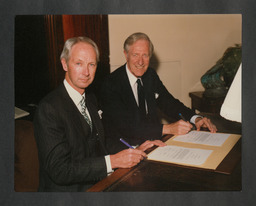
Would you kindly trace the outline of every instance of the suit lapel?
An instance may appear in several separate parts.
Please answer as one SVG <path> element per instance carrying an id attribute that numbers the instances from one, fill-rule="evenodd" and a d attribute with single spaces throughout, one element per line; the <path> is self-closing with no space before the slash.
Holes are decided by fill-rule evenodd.
<path id="1" fill-rule="evenodd" d="M 90 94 L 86 94 L 87 107 L 89 111 L 91 119 L 93 123 L 94 128 L 96 132 L 96 135 L 97 137 L 98 135 L 101 146 L 106 154 L 108 154 L 108 153 L 105 147 L 104 135 L 104 131 L 103 126 L 100 119 L 97 106 L 93 103 L 92 98 Z"/>
<path id="2" fill-rule="evenodd" d="M 101 121 L 99 117 L 98 110 L 96 106 L 97 105 L 94 105 L 91 99 L 91 96 L 90 95 L 86 95 L 87 108 L 88 108 L 90 115 L 91 118 L 97 132 L 101 134 L 99 135 L 102 136 L 104 135 L 103 128 L 100 121 Z"/>
<path id="3" fill-rule="evenodd" d="M 153 81 L 152 79 L 150 74 L 149 76 L 149 69 L 151 68 L 148 68 L 148 69 L 144 75 L 143 74 L 142 80 L 144 85 L 145 97 L 145 98 L 147 102 L 148 109 L 148 113 L 150 113 L 155 110 L 156 106 L 155 103 L 154 88 L 152 88 L 153 84 L 152 85 Z"/>
<path id="4" fill-rule="evenodd" d="M 88 132 L 89 127 L 90 128 L 88 124 L 81 113 L 80 112 L 77 107 L 72 100 L 69 95 L 63 83 L 61 89 L 62 96 L 63 94 L 64 100 L 65 102 L 62 104 L 66 104 L 65 108 L 67 112 L 68 116 L 66 117 L 72 119 L 73 123 L 77 128 L 77 130 L 82 132 L 85 134 L 82 136 L 87 136 Z"/>

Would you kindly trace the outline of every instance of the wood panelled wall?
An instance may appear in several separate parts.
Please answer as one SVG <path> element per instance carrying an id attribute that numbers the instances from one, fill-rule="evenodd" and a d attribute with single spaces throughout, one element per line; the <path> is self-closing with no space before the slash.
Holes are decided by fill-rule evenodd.
<path id="1" fill-rule="evenodd" d="M 99 48 L 100 54 L 100 58 L 94 82 L 89 89 L 91 89 L 98 95 L 101 84 L 105 76 L 110 73 L 109 56 L 108 18 L 108 15 L 28 15 L 24 16 L 18 15 L 15 20 L 15 105 L 22 107 L 28 104 L 37 104 L 43 96 L 50 91 L 57 87 L 64 79 L 64 71 L 62 68 L 60 60 L 60 55 L 64 45 L 64 42 L 69 38 L 76 36 L 86 36 L 95 41 Z"/>

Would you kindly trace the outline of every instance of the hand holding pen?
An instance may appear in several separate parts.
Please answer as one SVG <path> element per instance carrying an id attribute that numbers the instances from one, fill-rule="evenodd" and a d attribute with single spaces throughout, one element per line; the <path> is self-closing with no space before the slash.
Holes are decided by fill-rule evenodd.
<path id="1" fill-rule="evenodd" d="M 126 149 L 119 152 L 110 156 L 111 165 L 112 169 L 119 168 L 130 168 L 136 165 L 142 160 L 147 157 L 146 153 L 133 147 L 128 143 L 122 139 L 119 140 L 131 149 Z"/>
<path id="2" fill-rule="evenodd" d="M 180 113 L 179 115 L 181 118 L 182 119 L 178 121 L 173 123 L 168 124 L 164 124 L 163 126 L 162 133 L 163 135 L 167 134 L 178 135 L 182 135 L 186 134 L 191 131 L 191 130 L 193 127 L 194 126 L 187 121 L 186 120 Z"/>
<path id="3" fill-rule="evenodd" d="M 181 113 L 179 113 L 179 115 L 183 121 L 190 122 L 188 121 L 187 121 Z M 196 130 L 196 128 L 194 124 L 191 125 L 193 126 L 191 130 Z"/>
<path id="4" fill-rule="evenodd" d="M 205 117 L 201 117 L 200 115 L 198 122 L 197 119 L 195 125 L 196 123 L 197 127 L 193 124 L 193 128 L 190 130 L 197 130 L 197 131 L 201 130 L 205 131 L 209 131 L 213 133 L 215 133 L 217 130 L 216 126 L 211 122 L 211 120 Z M 185 122 L 186 120 L 180 112 L 179 115 Z"/>
<path id="5" fill-rule="evenodd" d="M 119 168 L 129 168 L 134 166 L 138 164 L 139 162 L 147 157 L 146 153 L 144 151 L 151 147 L 155 145 L 158 146 L 165 146 L 166 144 L 159 140 L 150 141 L 148 140 L 146 141 L 137 148 L 136 149 L 127 142 L 121 138 L 120 137 L 120 141 L 128 147 L 131 149 L 126 149 L 119 152 L 110 156 L 110 160 L 112 169 Z"/>

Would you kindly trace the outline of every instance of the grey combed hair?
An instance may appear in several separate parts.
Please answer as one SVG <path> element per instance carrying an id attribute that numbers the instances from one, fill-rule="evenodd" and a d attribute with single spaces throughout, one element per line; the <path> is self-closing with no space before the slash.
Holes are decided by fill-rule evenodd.
<path id="1" fill-rule="evenodd" d="M 99 61 L 99 51 L 98 47 L 94 41 L 87 37 L 82 36 L 78 37 L 74 37 L 66 40 L 66 41 L 63 48 L 62 52 L 60 56 L 60 60 L 64 58 L 68 63 L 70 56 L 70 52 L 73 46 L 78 43 L 81 42 L 83 42 L 91 45 L 95 49 L 96 55 L 96 59 L 98 63 Z"/>
<path id="2" fill-rule="evenodd" d="M 151 57 L 153 53 L 154 47 L 150 39 L 145 33 L 137 32 L 138 33 L 134 33 L 127 38 L 124 43 L 124 46 L 123 47 L 126 53 L 128 53 L 129 49 L 129 47 L 137 41 L 142 39 L 148 41 L 149 43 L 149 56 Z"/>

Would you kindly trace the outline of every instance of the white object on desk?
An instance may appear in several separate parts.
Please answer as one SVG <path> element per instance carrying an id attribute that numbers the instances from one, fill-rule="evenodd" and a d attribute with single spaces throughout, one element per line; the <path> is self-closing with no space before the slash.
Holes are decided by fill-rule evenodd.
<path id="1" fill-rule="evenodd" d="M 29 114 L 29 113 L 17 107 L 15 107 L 15 119 L 20 118 L 26 116 L 30 115 Z"/>
<path id="2" fill-rule="evenodd" d="M 210 155 L 213 151 L 214 150 L 209 150 L 193 148 L 189 148 L 177 146 L 168 145 L 163 147 L 158 147 L 158 148 L 148 155 L 148 159 L 150 159 L 158 161 L 171 162 L 181 164 L 200 165 L 202 165 Z"/>
<path id="3" fill-rule="evenodd" d="M 221 108 L 220 115 L 229 120 L 240 122 L 241 122 L 241 89 L 242 91 L 241 84 L 241 76 L 242 64 L 241 64 L 237 71 L 237 72 L 231 85 L 228 92 L 223 104 Z"/>
<path id="4" fill-rule="evenodd" d="M 207 145 L 214 146 L 222 146 L 223 144 L 226 140 L 231 134 L 218 133 L 214 133 L 199 131 L 192 131 L 187 134 L 183 135 L 179 135 L 177 136 L 172 140 L 177 141 L 178 141 L 190 143 Z"/>

